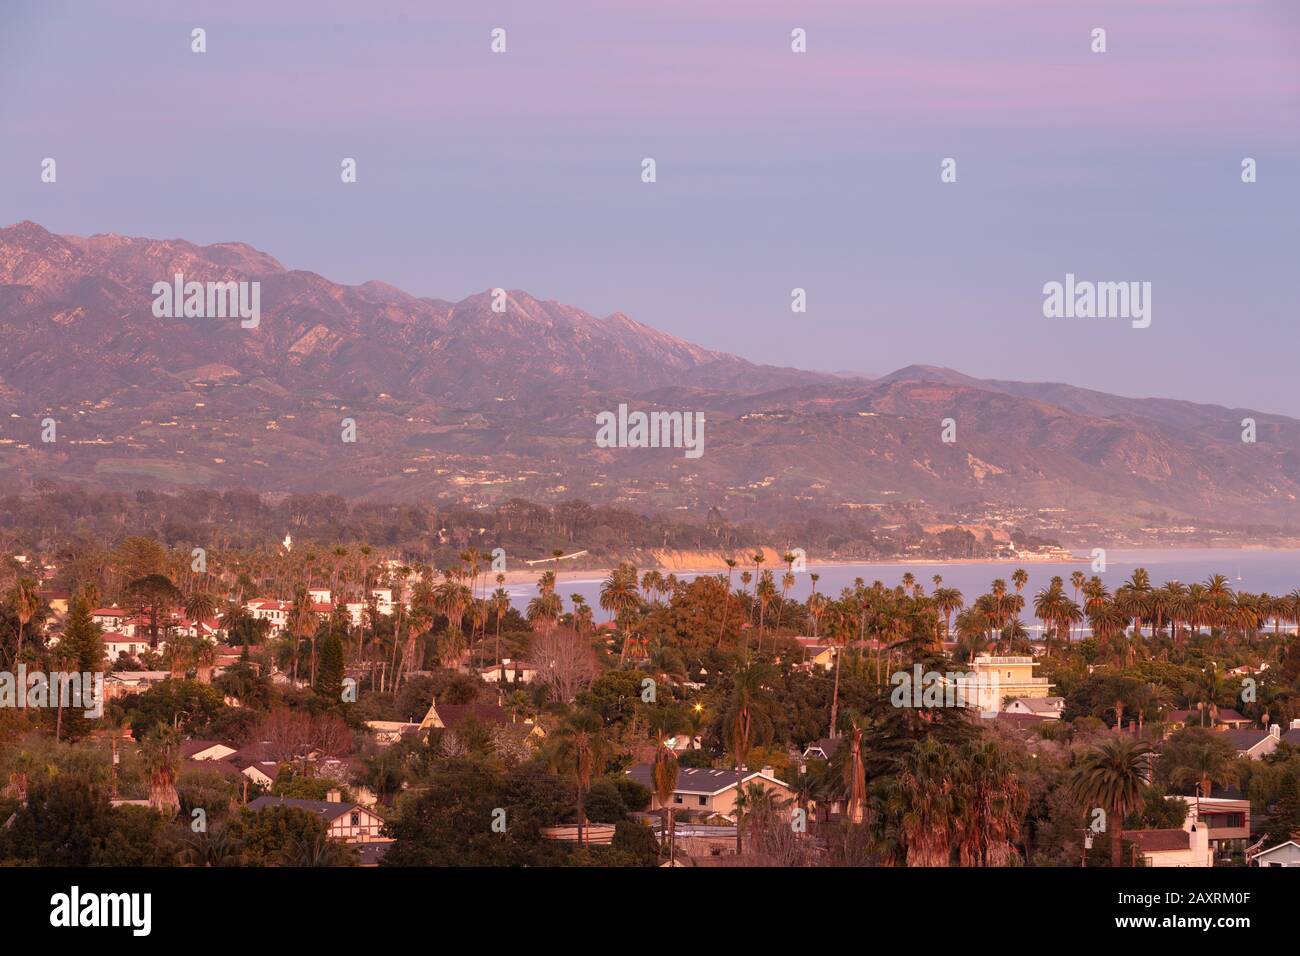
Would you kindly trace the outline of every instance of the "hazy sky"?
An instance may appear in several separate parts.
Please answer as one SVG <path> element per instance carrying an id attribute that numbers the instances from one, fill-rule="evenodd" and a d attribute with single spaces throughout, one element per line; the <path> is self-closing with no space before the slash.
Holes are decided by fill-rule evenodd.
<path id="1" fill-rule="evenodd" d="M 0 224 L 30 218 L 59 233 L 113 232 L 206 242 L 240 240 L 342 283 L 381 278 L 416 294 L 455 299 L 492 286 L 520 288 L 604 315 L 617 310 L 677 335 L 760 362 L 882 373 L 913 362 L 948 366 L 983 377 L 1063 381 L 1129 395 L 1161 395 L 1300 414 L 1300 2 L 978 0 L 545 2 L 5 2 L 0 8 Z M 1070 273 L 1083 279 L 1152 282 L 1152 326 L 1139 330 L 1123 319 L 1044 319 L 1042 285 Z M 341 158 L 357 158 L 359 182 L 340 183 Z M 791 314 L 790 290 L 807 288 L 809 312 Z M 40 161 L 57 158 L 58 183 L 40 183 Z M 939 162 L 956 158 L 958 182 L 940 184 Z M 656 158 L 659 182 L 641 183 L 641 158 Z M 207 53 L 190 52 L 191 28 L 207 29 Z M 489 52 L 492 28 L 507 30 L 507 53 Z M 792 28 L 807 30 L 808 53 L 790 52 Z M 1240 162 L 1257 159 L 1258 183 L 1241 183 Z M 1092 28 L 1107 30 L 1107 53 L 1090 52 Z"/>

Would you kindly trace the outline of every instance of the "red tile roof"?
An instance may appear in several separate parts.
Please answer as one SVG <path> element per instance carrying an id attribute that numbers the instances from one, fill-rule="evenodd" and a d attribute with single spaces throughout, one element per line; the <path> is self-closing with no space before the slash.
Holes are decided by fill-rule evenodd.
<path id="1" fill-rule="evenodd" d="M 1190 848 L 1190 833 L 1180 828 L 1160 829 L 1129 831 L 1124 831 L 1123 838 L 1132 842 L 1143 852 L 1152 852 L 1186 850 Z"/>

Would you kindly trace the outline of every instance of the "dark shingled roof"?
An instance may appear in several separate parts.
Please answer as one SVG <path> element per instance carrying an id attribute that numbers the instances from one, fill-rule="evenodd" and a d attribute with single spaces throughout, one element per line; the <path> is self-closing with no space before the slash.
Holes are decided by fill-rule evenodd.
<path id="1" fill-rule="evenodd" d="M 995 715 L 994 720 L 1001 724 L 1020 727 L 1035 727 L 1049 722 L 1051 718 L 1044 717 L 1037 714 L 1024 714 L 1001 711 Z"/>
<path id="2" fill-rule="evenodd" d="M 217 740 L 189 739 L 182 742 L 180 746 L 181 754 L 184 758 L 189 758 L 203 751 L 219 745 L 228 747 L 232 750 L 237 752 L 239 748 L 232 744 Z"/>
<path id="3" fill-rule="evenodd" d="M 233 780 L 241 778 L 241 770 L 227 761 L 221 760 L 205 760 L 201 761 L 189 759 L 184 759 L 180 765 L 180 769 L 185 772 L 196 773 L 216 773 Z"/>
<path id="4" fill-rule="evenodd" d="M 478 704 L 456 705 L 436 703 L 434 707 L 439 718 L 446 728 L 455 730 L 471 718 L 481 724 L 490 725 L 494 724 L 505 725 L 510 723 L 509 716 L 503 708 L 494 704 Z"/>
<path id="5" fill-rule="evenodd" d="M 679 767 L 675 787 L 676 791 L 703 794 L 715 794 L 761 774 L 761 770 L 718 770 L 706 768 Z M 654 792 L 653 765 L 649 763 L 639 763 L 626 771 L 626 775 Z"/>
<path id="6" fill-rule="evenodd" d="M 362 867 L 378 866 L 393 843 L 390 841 L 378 841 L 359 844 L 351 844 L 358 852 L 360 863 Z"/>
<path id="7" fill-rule="evenodd" d="M 1223 736 L 1239 751 L 1245 751 L 1269 737 L 1269 733 L 1263 730 L 1241 729 L 1222 731 Z"/>
<path id="8" fill-rule="evenodd" d="M 844 738 L 828 738 L 819 739 L 812 742 L 804 751 L 804 755 L 808 756 L 812 750 L 819 750 L 829 759 L 835 755 Z"/>
<path id="9" fill-rule="evenodd" d="M 1250 722 L 1247 718 L 1234 709 L 1230 708 L 1218 708 L 1216 721 L 1211 721 L 1210 715 L 1194 709 L 1176 709 L 1169 712 L 1166 719 L 1167 723 L 1180 723 L 1201 726 L 1202 720 L 1208 729 L 1213 723 Z"/>
<path id="10" fill-rule="evenodd" d="M 307 811 L 329 822 L 359 807 L 356 803 L 307 800 L 264 795 L 247 804 L 247 808 L 256 812 L 271 806 L 285 806 Z"/>
<path id="11" fill-rule="evenodd" d="M 248 745 L 226 758 L 234 765 L 242 769 L 247 766 L 265 763 L 276 762 L 276 758 L 274 754 L 275 748 L 268 742 L 260 742 Z"/>

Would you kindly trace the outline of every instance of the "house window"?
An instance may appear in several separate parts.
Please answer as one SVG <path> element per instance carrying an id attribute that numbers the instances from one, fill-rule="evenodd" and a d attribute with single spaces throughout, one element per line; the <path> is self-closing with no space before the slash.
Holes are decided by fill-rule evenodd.
<path id="1" fill-rule="evenodd" d="M 683 804 L 684 800 L 683 796 L 680 794 L 674 794 L 674 802 L 677 804 Z"/>
<path id="2" fill-rule="evenodd" d="M 351 826 L 356 827 L 360 825 L 360 813 L 358 812 L 351 813 L 350 822 Z"/>
<path id="3" fill-rule="evenodd" d="M 701 806 L 707 806 L 707 796 L 698 796 L 698 804 Z"/>

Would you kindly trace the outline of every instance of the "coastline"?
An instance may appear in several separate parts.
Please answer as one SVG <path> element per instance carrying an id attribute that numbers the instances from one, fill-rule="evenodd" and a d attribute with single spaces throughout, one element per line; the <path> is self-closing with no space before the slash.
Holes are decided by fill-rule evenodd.
<path id="1" fill-rule="evenodd" d="M 1045 556 L 1010 558 L 902 558 L 867 560 L 845 559 L 807 559 L 806 571 L 813 572 L 820 568 L 868 567 L 920 567 L 986 565 L 1020 566 L 1031 567 L 1045 564 L 1090 566 L 1092 558 L 1085 554 L 1075 554 L 1071 557 Z M 1257 546 L 1234 548 L 1109 548 L 1112 557 L 1137 553 L 1148 554 L 1166 552 L 1173 557 L 1189 551 L 1221 552 L 1226 555 L 1237 552 L 1260 553 L 1284 553 L 1295 551 L 1300 557 L 1300 549 Z M 725 573 L 728 569 L 720 556 L 716 561 L 692 561 L 678 565 L 661 562 L 637 566 L 639 573 L 657 569 L 661 574 L 697 575 Z M 612 566 L 586 569 L 560 570 L 557 576 L 557 584 L 603 580 L 614 570 Z M 515 569 L 504 572 L 506 585 L 535 584 L 542 573 L 554 569 L 549 563 L 525 569 Z M 763 548 L 768 559 L 763 568 L 781 572 L 786 566 L 775 549 Z M 751 561 L 737 564 L 735 575 L 755 569 Z M 701 557 L 708 553 L 681 552 Z"/>

